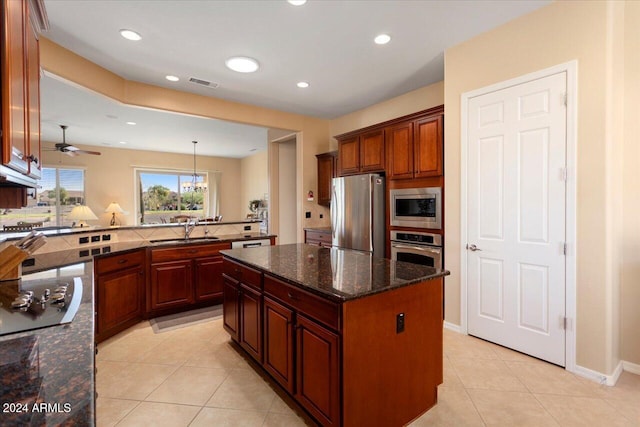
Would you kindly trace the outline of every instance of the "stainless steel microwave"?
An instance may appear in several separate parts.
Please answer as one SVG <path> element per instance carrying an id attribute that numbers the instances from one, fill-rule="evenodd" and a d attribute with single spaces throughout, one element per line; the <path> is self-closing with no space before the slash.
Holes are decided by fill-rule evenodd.
<path id="1" fill-rule="evenodd" d="M 442 225 L 441 216 L 441 187 L 426 187 L 424 188 L 394 189 L 390 190 L 390 225 L 395 226 L 440 230 Z"/>

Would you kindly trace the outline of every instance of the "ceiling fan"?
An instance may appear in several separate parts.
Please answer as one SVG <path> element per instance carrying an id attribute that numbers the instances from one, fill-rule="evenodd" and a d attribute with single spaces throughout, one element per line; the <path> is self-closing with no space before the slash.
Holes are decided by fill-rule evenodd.
<path id="1" fill-rule="evenodd" d="M 63 143 L 56 143 L 52 151 L 58 151 L 70 156 L 76 156 L 80 154 L 101 155 L 101 152 L 94 151 L 82 150 L 70 144 L 66 144 L 66 130 L 68 126 L 64 125 L 59 125 L 63 132 Z"/>

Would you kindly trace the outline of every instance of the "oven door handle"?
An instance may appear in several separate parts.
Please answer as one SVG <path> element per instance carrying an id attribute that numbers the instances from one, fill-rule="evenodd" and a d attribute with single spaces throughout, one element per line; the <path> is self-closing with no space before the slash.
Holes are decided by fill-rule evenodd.
<path id="1" fill-rule="evenodd" d="M 414 246 L 408 246 L 400 244 L 392 244 L 392 247 L 398 249 L 403 249 L 416 250 L 435 254 L 439 254 L 441 253 L 441 249 L 434 249 L 426 247 Z"/>

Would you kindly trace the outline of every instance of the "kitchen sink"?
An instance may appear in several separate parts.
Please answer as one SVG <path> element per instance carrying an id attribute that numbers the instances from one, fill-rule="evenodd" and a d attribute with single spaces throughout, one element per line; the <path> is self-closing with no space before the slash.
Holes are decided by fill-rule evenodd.
<path id="1" fill-rule="evenodd" d="M 150 243 L 173 244 L 201 243 L 211 241 L 215 241 L 220 239 L 212 236 L 210 237 L 201 237 L 185 239 L 179 239 L 173 238 L 163 239 L 149 240 Z"/>

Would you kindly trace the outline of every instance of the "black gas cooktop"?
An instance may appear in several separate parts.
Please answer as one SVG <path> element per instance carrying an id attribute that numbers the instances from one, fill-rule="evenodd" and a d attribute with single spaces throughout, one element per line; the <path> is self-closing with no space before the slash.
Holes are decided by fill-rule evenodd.
<path id="1" fill-rule="evenodd" d="M 77 311 L 82 298 L 82 281 L 78 278 L 59 280 L 52 278 L 45 279 L 0 281 L 0 335 L 4 335 L 19 332 L 47 327 L 71 322 Z"/>

